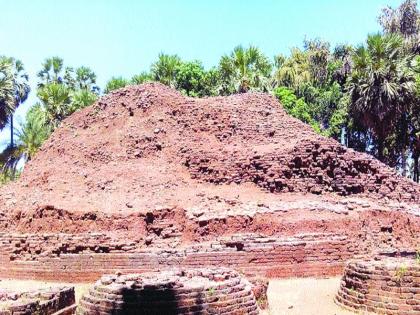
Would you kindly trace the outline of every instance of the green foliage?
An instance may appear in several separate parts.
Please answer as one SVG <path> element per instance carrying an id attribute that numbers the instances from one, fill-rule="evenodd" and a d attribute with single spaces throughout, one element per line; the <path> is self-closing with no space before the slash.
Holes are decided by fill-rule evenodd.
<path id="1" fill-rule="evenodd" d="M 160 82 L 171 87 L 175 87 L 176 80 L 176 76 L 177 68 L 182 64 L 180 57 L 176 55 L 169 55 L 161 53 L 158 57 L 158 60 L 152 64 L 151 69 L 151 76 L 154 81 Z"/>
<path id="2" fill-rule="evenodd" d="M 122 77 L 112 77 L 107 83 L 104 90 L 104 93 L 107 94 L 112 91 L 117 89 L 122 88 L 128 85 L 129 85 L 129 81 L 125 79 Z"/>
<path id="3" fill-rule="evenodd" d="M 395 132 L 396 123 L 400 120 L 401 114 L 406 110 L 406 105 L 413 96 L 415 92 L 415 78 L 413 70 L 410 66 L 413 56 L 405 53 L 402 38 L 394 34 L 383 35 L 378 34 L 368 36 L 366 46 L 359 46 L 356 50 L 353 56 L 354 67 L 349 82 L 348 87 L 351 100 L 350 105 L 350 113 L 366 128 L 371 130 L 376 137 L 378 143 L 377 154 L 378 158 L 383 161 L 385 160 L 384 151 L 386 138 Z"/>
<path id="4" fill-rule="evenodd" d="M 13 113 L 15 109 L 14 94 L 13 73 L 11 64 L 4 58 L 0 58 L 0 129 L 4 128 L 7 123 L 9 116 Z"/>
<path id="5" fill-rule="evenodd" d="M 413 0 L 405 0 L 398 8 L 394 9 L 388 6 L 382 10 L 378 20 L 381 25 L 386 33 L 397 34 L 401 35 L 405 37 L 414 37 L 419 33 L 420 23 L 420 15 L 417 9 L 417 1 Z"/>
<path id="6" fill-rule="evenodd" d="M 236 93 L 243 93 L 252 90 L 263 91 L 267 91 L 271 89 L 270 81 L 270 77 L 272 66 L 268 58 L 257 48 L 253 46 L 250 46 L 246 49 L 241 46 L 237 46 L 230 55 L 226 55 L 222 57 L 219 63 L 219 70 L 221 83 L 220 90 L 221 94 L 226 95 Z"/>
<path id="7" fill-rule="evenodd" d="M 42 87 L 48 84 L 53 83 L 61 84 L 64 80 L 64 77 L 68 78 L 69 72 L 70 69 L 66 69 L 64 74 L 63 71 L 63 67 L 64 63 L 62 58 L 54 56 L 56 57 L 47 58 L 42 64 L 42 68 L 37 75 L 40 80 L 38 83 L 38 87 Z"/>
<path id="8" fill-rule="evenodd" d="M 137 75 L 134 75 L 131 80 L 131 83 L 136 85 L 141 84 L 148 82 L 152 82 L 153 80 L 153 78 L 151 74 L 147 72 L 143 72 Z"/>
<path id="9" fill-rule="evenodd" d="M 274 75 L 275 81 L 278 86 L 285 86 L 292 89 L 298 93 L 300 93 L 302 87 L 311 81 L 311 74 L 308 57 L 306 53 L 297 48 L 293 48 L 291 51 L 291 54 L 289 58 L 282 56 L 276 56 L 276 62 L 277 68 Z"/>
<path id="10" fill-rule="evenodd" d="M 175 70 L 175 85 L 177 89 L 181 91 L 185 95 L 198 97 L 199 96 L 204 96 L 204 78 L 206 74 L 201 62 L 197 61 L 193 61 L 191 62 L 183 62 L 178 65 Z"/>
<path id="11" fill-rule="evenodd" d="M 319 39 L 305 40 L 302 48 L 292 48 L 289 55 L 277 55 L 272 62 L 256 47 L 235 47 L 232 52 L 221 57 L 217 67 L 206 70 L 200 61 L 183 61 L 179 56 L 161 53 L 147 72 L 141 72 L 130 80 L 120 77 L 113 77 L 106 85 L 104 93 L 133 84 L 141 84 L 147 82 L 159 82 L 177 89 L 186 95 L 196 97 L 227 95 L 252 91 L 273 92 L 288 113 L 313 127 L 315 131 L 338 140 L 344 129 L 348 145 L 354 149 L 371 153 L 383 161 L 405 173 L 408 169 L 414 180 L 420 181 L 420 76 L 419 13 L 416 0 L 404 0 L 398 8 L 387 8 L 382 11 L 379 20 L 384 32 L 368 36 L 366 43 L 356 48 L 348 45 L 339 45 L 331 50 L 330 44 Z M 12 178 L 17 174 L 16 165 L 20 158 L 30 159 L 53 130 L 70 114 L 95 102 L 100 93 L 95 74 L 90 68 L 83 66 L 75 68 L 66 66 L 60 57 L 46 58 L 37 76 L 39 80 L 37 94 L 40 102 L 31 109 L 22 128 L 18 132 L 18 146 L 10 145 L 0 155 L 0 163 L 5 171 L 5 178 Z M 28 77 L 21 62 L 12 58 L 0 57 L 0 130 L 13 121 L 13 112 L 28 96 L 29 90 Z"/>
<path id="12" fill-rule="evenodd" d="M 53 126 L 55 129 L 61 121 L 69 114 L 69 107 L 71 100 L 71 89 L 65 85 L 54 82 L 44 85 L 38 89 L 38 97 L 42 103 L 45 109 L 47 122 Z"/>
<path id="13" fill-rule="evenodd" d="M 4 166 L 0 165 L 2 172 L 0 172 L 0 186 L 6 184 L 11 181 L 16 180 L 20 175 L 20 171 L 16 170 L 17 171 L 12 170 L 9 168 L 5 168 Z"/>
<path id="14" fill-rule="evenodd" d="M 279 87 L 274 90 L 274 94 L 283 106 L 287 113 L 300 120 L 312 126 L 315 131 L 319 133 L 321 132 L 320 128 L 316 121 L 312 118 L 309 107 L 302 98 L 298 99 L 291 89 L 289 89 L 286 87 Z"/>
<path id="15" fill-rule="evenodd" d="M 51 126 L 47 123 L 46 114 L 41 105 L 42 104 L 36 103 L 27 113 L 25 122 L 17 132 L 18 137 L 19 141 L 17 151 L 18 155 L 26 160 L 32 159 L 35 154 L 41 146 L 51 133 Z"/>
<path id="16" fill-rule="evenodd" d="M 86 107 L 91 105 L 97 100 L 98 96 L 94 93 L 89 90 L 85 89 L 81 89 L 72 93 L 71 98 L 71 100 L 67 113 L 69 115 L 74 112 L 78 110 Z"/>

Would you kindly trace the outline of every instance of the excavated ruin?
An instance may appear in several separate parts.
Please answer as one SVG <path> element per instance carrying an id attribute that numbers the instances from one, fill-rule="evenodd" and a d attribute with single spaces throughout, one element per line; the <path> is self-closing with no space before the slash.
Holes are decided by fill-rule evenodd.
<path id="1" fill-rule="evenodd" d="M 120 270 L 126 274 L 180 267 L 227 266 L 252 276 L 327 276 L 341 273 L 347 260 L 357 257 L 369 257 L 376 251 L 414 249 L 420 242 L 420 185 L 398 175 L 391 169 L 370 156 L 345 148 L 335 141 L 318 135 L 308 126 L 287 114 L 275 98 L 267 94 L 253 93 L 201 99 L 189 98 L 161 84 L 151 83 L 121 89 L 104 96 L 95 104 L 68 117 L 26 166 L 20 180 L 0 189 L 0 276 L 6 277 L 77 281 L 96 280 L 99 276 Z"/>
<path id="2" fill-rule="evenodd" d="M 18 292 L 0 289 L 0 315 L 69 315 L 74 314 L 76 309 L 75 298 L 75 292 L 73 287 L 49 287 L 30 291 L 20 291 Z"/>
<path id="3" fill-rule="evenodd" d="M 222 268 L 217 269 L 195 269 L 139 274 L 120 275 L 116 276 L 110 275 L 103 276 L 81 300 L 77 311 L 78 315 L 103 314 L 170 314 L 243 314 L 256 315 L 260 312 L 250 284 L 236 272 Z"/>
<path id="4" fill-rule="evenodd" d="M 335 302 L 339 305 L 354 311 L 364 311 L 382 314 L 397 315 L 420 314 L 420 258 L 415 259 L 414 255 L 411 257 L 389 257 L 378 260 L 357 260 L 349 262 L 346 267 L 339 290 L 335 298 Z"/>

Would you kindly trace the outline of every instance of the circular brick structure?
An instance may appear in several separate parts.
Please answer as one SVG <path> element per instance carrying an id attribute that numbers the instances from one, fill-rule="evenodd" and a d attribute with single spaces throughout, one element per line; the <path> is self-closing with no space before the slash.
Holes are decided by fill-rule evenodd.
<path id="1" fill-rule="evenodd" d="M 341 306 L 352 310 L 372 312 L 380 314 L 401 315 L 408 315 L 420 314 L 420 263 L 419 258 L 401 258 L 390 257 L 379 260 L 361 261 L 352 261 L 347 264 L 344 273 L 338 293 L 335 298 L 335 302 Z"/>
<path id="2" fill-rule="evenodd" d="M 83 296 L 78 307 L 77 314 L 205 314 L 259 314 L 259 309 L 250 283 L 236 272 L 228 269 L 193 269 L 189 270 L 166 271 L 140 274 L 116 275 L 106 275 L 96 282 L 93 288 Z"/>

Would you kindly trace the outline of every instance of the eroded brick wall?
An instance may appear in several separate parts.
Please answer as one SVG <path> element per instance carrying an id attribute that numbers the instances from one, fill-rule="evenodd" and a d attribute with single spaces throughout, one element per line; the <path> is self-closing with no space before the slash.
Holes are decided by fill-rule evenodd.
<path id="1" fill-rule="evenodd" d="M 184 270 L 137 275 L 103 276 L 88 293 L 83 296 L 77 311 L 78 315 L 103 314 L 138 314 L 140 309 L 142 313 L 151 314 L 242 314 L 257 315 L 259 311 L 252 289 L 251 284 L 236 272 L 222 268 L 216 269 L 208 269 Z"/>
<path id="2" fill-rule="evenodd" d="M 76 309 L 74 287 L 53 287 L 51 288 L 40 289 L 28 292 L 9 292 L 0 290 L 0 315 L 32 315 L 36 314 L 41 315 L 73 315 Z"/>
<path id="3" fill-rule="evenodd" d="M 213 183 L 236 183 L 253 182 L 271 192 L 309 192 L 317 194 L 324 192 L 336 192 L 343 195 L 360 194 L 376 195 L 403 201 L 420 201 L 420 186 L 407 179 L 396 175 L 395 171 L 370 156 L 347 149 L 330 138 L 323 141 L 303 141 L 288 151 L 280 148 L 276 151 L 272 149 L 267 152 L 250 151 L 246 155 L 242 150 L 226 153 L 224 160 L 219 158 L 220 153 L 211 151 L 199 151 L 186 157 L 186 163 L 193 178 L 201 179 Z"/>
<path id="4" fill-rule="evenodd" d="M 414 258 L 387 258 L 377 261 L 352 261 L 346 267 L 338 293 L 335 299 L 336 303 L 345 307 L 356 310 L 372 312 L 380 314 L 401 315 L 411 315 L 420 314 L 420 263 Z"/>
<path id="5" fill-rule="evenodd" d="M 36 243 L 43 235 L 26 235 L 23 243 L 22 236 L 2 235 L 0 239 L 2 244 L 9 244 L 0 248 L 0 273 L 3 277 L 73 281 L 91 281 L 105 273 L 110 273 L 120 270 L 126 272 L 134 272 L 149 271 L 171 267 L 187 267 L 220 266 L 230 267 L 241 271 L 246 274 L 273 277 L 300 276 L 324 276 L 341 273 L 344 264 L 348 259 L 360 254 L 360 246 L 345 235 L 318 233 L 320 234 L 308 234 L 292 237 L 268 237 L 255 234 L 246 234 L 223 237 L 213 241 L 187 245 L 170 249 L 131 247 L 129 252 L 122 249 L 109 249 L 103 244 L 99 246 L 102 237 L 94 233 L 89 241 L 87 236 L 72 236 L 93 246 L 80 247 L 85 249 L 78 252 L 69 252 L 62 239 L 56 239 L 57 246 L 47 254 L 29 254 L 27 250 L 19 253 L 9 247 L 14 245 L 19 251 L 24 247 L 31 248 L 32 237 Z M 64 234 L 63 239 L 70 240 L 72 237 Z M 63 253 L 56 250 L 64 247 Z M 102 253 L 94 250 L 99 248 Z"/>

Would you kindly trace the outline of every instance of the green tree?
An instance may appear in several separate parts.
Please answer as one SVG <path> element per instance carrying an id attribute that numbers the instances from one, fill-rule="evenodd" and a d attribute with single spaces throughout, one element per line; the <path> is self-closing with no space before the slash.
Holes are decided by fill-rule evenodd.
<path id="1" fill-rule="evenodd" d="M 112 91 L 117 89 L 122 88 L 128 85 L 129 85 L 130 82 L 122 77 L 112 77 L 107 83 L 104 90 L 104 93 L 107 94 Z"/>
<path id="2" fill-rule="evenodd" d="M 50 83 L 38 89 L 38 97 L 44 106 L 47 123 L 51 125 L 54 130 L 59 124 L 69 113 L 69 108 L 71 101 L 71 89 L 64 84 L 54 83 Z"/>
<path id="3" fill-rule="evenodd" d="M 312 126 L 312 128 L 320 134 L 321 130 L 318 123 L 312 118 L 309 107 L 302 98 L 297 98 L 295 94 L 294 94 L 292 90 L 286 87 L 279 87 L 274 90 L 274 94 L 288 114 Z"/>
<path id="4" fill-rule="evenodd" d="M 221 94 L 243 93 L 251 90 L 266 91 L 271 90 L 270 79 L 272 66 L 269 60 L 258 48 L 251 46 L 245 49 L 243 46 L 237 46 L 230 55 L 223 55 L 219 63 L 219 71 L 221 83 Z"/>
<path id="5" fill-rule="evenodd" d="M 202 93 L 203 96 L 216 96 L 220 94 L 220 73 L 217 68 L 212 68 L 207 71 L 205 71 L 204 76 L 202 79 L 203 92 Z"/>
<path id="6" fill-rule="evenodd" d="M 18 145 L 15 153 L 19 158 L 23 158 L 27 161 L 33 158 L 35 154 L 51 133 L 51 126 L 47 123 L 46 114 L 43 109 L 41 104 L 37 103 L 27 112 L 25 122 L 20 128 L 17 132 L 18 140 Z"/>
<path id="7" fill-rule="evenodd" d="M 288 87 L 299 93 L 304 85 L 311 81 L 311 74 L 309 62 L 308 57 L 306 53 L 297 48 L 293 48 L 291 51 L 291 54 L 289 58 L 280 55 L 275 58 L 276 69 L 274 74 L 274 78 L 277 86 L 283 86 Z"/>
<path id="8" fill-rule="evenodd" d="M 178 65 L 175 70 L 175 87 L 183 93 L 183 94 L 196 97 L 205 95 L 204 83 L 205 71 L 200 61 L 192 61 L 190 62 L 183 62 Z"/>
<path id="9" fill-rule="evenodd" d="M 176 55 L 170 55 L 161 53 L 158 57 L 158 60 L 152 64 L 150 73 L 153 80 L 169 86 L 175 88 L 176 86 L 176 76 L 177 68 L 182 64 L 180 57 Z"/>
<path id="10" fill-rule="evenodd" d="M 96 84 L 96 75 L 90 68 L 83 66 L 80 67 L 75 70 L 76 76 L 76 84 L 75 89 L 78 90 L 84 90 L 98 93 L 99 92 L 99 88 Z"/>
<path id="11" fill-rule="evenodd" d="M 73 92 L 72 92 L 71 96 L 71 100 L 68 107 L 67 114 L 69 115 L 78 110 L 84 108 L 93 104 L 98 98 L 98 96 L 93 92 L 87 89 L 80 89 Z"/>
<path id="12" fill-rule="evenodd" d="M 152 82 L 153 80 L 153 76 L 149 73 L 144 71 L 137 75 L 134 75 L 131 80 L 131 83 L 137 85 L 142 84 L 148 82 Z"/>
<path id="13" fill-rule="evenodd" d="M 415 91 L 415 80 L 414 73 L 410 65 L 413 57 L 404 53 L 403 41 L 402 38 L 394 34 L 383 35 L 378 34 L 368 36 L 366 46 L 361 46 L 357 48 L 353 56 L 353 60 L 354 68 L 348 86 L 351 99 L 350 104 L 350 111 L 354 118 L 358 121 L 366 128 L 372 131 L 377 141 L 377 156 L 381 161 L 385 161 L 385 142 L 388 137 L 395 132 L 395 124 L 406 110 L 407 101 L 412 97 Z"/>
<path id="14" fill-rule="evenodd" d="M 14 87 L 13 72 L 11 64 L 5 59 L 0 58 L 0 129 L 3 129 L 6 125 L 8 121 L 9 116 L 13 113 L 15 109 L 14 94 Z"/>
<path id="15" fill-rule="evenodd" d="M 63 67 L 64 63 L 62 58 L 55 56 L 56 57 L 47 58 L 42 64 L 42 68 L 37 75 L 40 80 L 38 84 L 39 87 L 42 87 L 47 84 L 54 83 L 63 83 L 64 78 Z"/>
<path id="16" fill-rule="evenodd" d="M 399 7 L 395 9 L 389 6 L 383 9 L 382 9 L 381 13 L 378 18 L 378 20 L 383 29 L 385 33 L 394 34 L 398 34 L 406 38 L 413 37 L 417 36 L 419 32 L 420 28 L 420 14 L 417 8 L 417 0 L 405 0 Z"/>
<path id="17" fill-rule="evenodd" d="M 9 101 L 14 102 L 8 106 L 10 110 L 9 113 L 10 135 L 10 145 L 13 149 L 14 145 L 14 132 L 13 115 L 15 110 L 27 99 L 30 92 L 30 87 L 28 81 L 28 76 L 24 69 L 23 63 L 19 60 L 13 58 L 7 57 L 1 57 L 4 63 L 9 63 L 11 68 L 12 76 L 11 78 L 13 83 L 13 98 Z"/>

